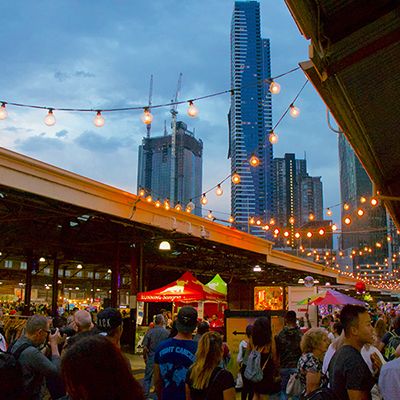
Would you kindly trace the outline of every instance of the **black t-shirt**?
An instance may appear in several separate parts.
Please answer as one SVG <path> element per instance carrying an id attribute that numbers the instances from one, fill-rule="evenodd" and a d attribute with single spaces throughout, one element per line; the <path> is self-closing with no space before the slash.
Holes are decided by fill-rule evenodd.
<path id="1" fill-rule="evenodd" d="M 347 390 L 354 390 L 370 392 L 375 383 L 374 379 L 367 365 L 363 359 L 360 352 L 350 345 L 345 345 L 334 354 L 329 366 L 329 380 L 331 389 L 332 389 L 339 400 L 349 400 Z"/>
<path id="2" fill-rule="evenodd" d="M 206 399 L 219 400 L 223 400 L 223 392 L 226 390 L 235 386 L 234 380 L 232 374 L 228 371 L 219 367 L 214 369 L 210 378 L 210 385 L 212 385 L 207 388 L 201 390 L 192 388 L 192 383 L 190 379 L 190 368 L 188 371 L 186 379 L 186 383 L 190 388 L 191 400 L 202 400 Z"/>

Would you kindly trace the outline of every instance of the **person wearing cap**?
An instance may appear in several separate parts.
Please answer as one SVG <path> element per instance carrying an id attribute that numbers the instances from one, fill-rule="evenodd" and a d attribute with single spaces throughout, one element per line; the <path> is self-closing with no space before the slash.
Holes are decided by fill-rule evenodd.
<path id="1" fill-rule="evenodd" d="M 106 308 L 98 314 L 97 319 L 97 325 L 101 332 L 101 334 L 105 336 L 119 348 L 120 348 L 120 339 L 123 331 L 122 318 L 120 311 L 114 308 Z"/>
<path id="2" fill-rule="evenodd" d="M 179 311 L 176 321 L 177 335 L 162 342 L 156 350 L 154 360 L 154 382 L 158 400 L 185 400 L 185 385 L 186 375 L 189 368 L 195 360 L 195 354 L 197 350 L 197 342 L 192 340 L 192 333 L 195 329 L 197 325 L 197 312 L 192 306 L 184 306 Z"/>
<path id="3" fill-rule="evenodd" d="M 150 389 L 153 376 L 154 362 L 155 351 L 161 342 L 169 337 L 169 331 L 165 327 L 165 319 L 163 314 L 157 314 L 154 321 L 155 325 L 153 329 L 149 329 L 146 333 L 143 340 L 143 357 L 146 363 L 145 374 L 143 381 L 144 394 L 147 399 L 149 397 Z"/>

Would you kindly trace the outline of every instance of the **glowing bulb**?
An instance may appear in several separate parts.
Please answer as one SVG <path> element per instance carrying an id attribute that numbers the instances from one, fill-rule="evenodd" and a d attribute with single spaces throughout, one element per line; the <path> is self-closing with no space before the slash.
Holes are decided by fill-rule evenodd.
<path id="1" fill-rule="evenodd" d="M 285 231 L 283 235 L 285 236 L 283 237 L 289 237 L 289 232 L 287 231 Z"/>
<path id="2" fill-rule="evenodd" d="M 274 225 L 275 223 L 275 219 L 273 218 L 271 218 L 269 222 L 271 224 L 269 225 Z"/>
<path id="3" fill-rule="evenodd" d="M 220 184 L 218 184 L 216 190 L 216 195 L 218 196 L 222 196 L 223 194 L 223 189 L 222 189 Z"/>
<path id="4" fill-rule="evenodd" d="M 8 113 L 6 109 L 6 104 L 4 103 L 3 102 L 0 108 L 0 120 L 3 120 L 7 118 L 8 114 Z"/>
<path id="5" fill-rule="evenodd" d="M 351 218 L 349 217 L 345 217 L 344 219 L 344 223 L 347 225 L 351 224 Z"/>
<path id="6" fill-rule="evenodd" d="M 147 125 L 152 123 L 153 119 L 153 115 L 151 113 L 149 108 L 145 108 L 141 118 L 142 122 Z"/>
<path id="7" fill-rule="evenodd" d="M 322 227 L 321 230 L 320 228 L 318 232 L 319 234 L 319 235 L 323 236 L 325 233 L 325 231 Z"/>
<path id="8" fill-rule="evenodd" d="M 300 237 L 300 233 L 298 232 L 296 232 L 294 236 L 295 236 L 296 239 L 299 239 Z"/>
<path id="9" fill-rule="evenodd" d="M 331 231 L 336 231 L 338 229 L 336 224 L 332 224 L 331 229 L 333 230 Z"/>
<path id="10" fill-rule="evenodd" d="M 281 89 L 280 84 L 272 80 L 269 87 L 269 91 L 273 94 L 279 94 Z"/>
<path id="11" fill-rule="evenodd" d="M 175 206 L 175 210 L 180 211 L 182 210 L 182 207 L 180 203 L 178 202 Z"/>
<path id="12" fill-rule="evenodd" d="M 170 204 L 168 199 L 167 198 L 164 202 L 164 209 L 168 211 L 170 208 Z"/>
<path id="13" fill-rule="evenodd" d="M 280 231 L 279 230 L 277 227 L 274 231 L 274 234 L 277 235 L 278 235 Z"/>
<path id="14" fill-rule="evenodd" d="M 328 216 L 332 216 L 332 211 L 328 208 L 326 212 L 326 213 Z"/>
<path id="15" fill-rule="evenodd" d="M 259 158 L 255 155 L 253 154 L 250 159 L 249 162 L 252 167 L 256 167 L 259 166 L 260 162 Z"/>
<path id="16" fill-rule="evenodd" d="M 188 106 L 187 112 L 188 116 L 193 118 L 197 116 L 199 112 L 198 108 L 194 105 L 193 101 L 189 101 L 189 108 Z"/>
<path id="17" fill-rule="evenodd" d="M 239 184 L 241 181 L 240 175 L 236 172 L 232 175 L 231 179 L 234 184 Z"/>
<path id="18" fill-rule="evenodd" d="M 370 203 L 372 206 L 376 206 L 378 204 L 378 200 L 377 199 L 373 197 L 372 199 L 371 197 Z"/>
<path id="19" fill-rule="evenodd" d="M 146 197 L 146 201 L 149 203 L 153 202 L 152 201 L 152 197 L 153 196 L 149 195 Z"/>
<path id="20" fill-rule="evenodd" d="M 347 211 L 347 210 L 351 209 L 350 208 L 349 204 L 345 203 L 344 202 L 343 209 Z"/>
<path id="21" fill-rule="evenodd" d="M 261 220 L 257 219 L 256 224 L 258 226 L 262 225 L 261 224 Z"/>
<path id="22" fill-rule="evenodd" d="M 212 221 L 214 218 L 214 217 L 211 210 L 208 212 L 207 218 L 211 219 Z"/>
<path id="23" fill-rule="evenodd" d="M 252 216 L 249 220 L 249 224 L 253 225 L 255 222 L 254 216 L 253 218 Z"/>
<path id="24" fill-rule="evenodd" d="M 273 131 L 271 131 L 268 138 L 271 144 L 275 144 L 278 142 L 278 138 L 279 139 L 277 134 Z"/>
<path id="25" fill-rule="evenodd" d="M 300 114 L 300 109 L 292 104 L 291 106 L 290 104 L 290 112 L 289 110 L 290 115 L 294 118 L 297 118 Z"/>
<path id="26" fill-rule="evenodd" d="M 56 120 L 54 116 L 53 111 L 52 109 L 49 109 L 47 114 L 44 120 L 44 122 L 47 126 L 51 126 L 55 125 L 56 121 Z"/>
<path id="27" fill-rule="evenodd" d="M 186 206 L 186 212 L 190 213 L 191 212 L 192 212 L 195 207 L 195 205 L 192 201 L 192 200 L 191 198 L 189 202 Z"/>
<path id="28" fill-rule="evenodd" d="M 271 227 L 267 224 L 265 225 L 264 225 L 262 229 L 266 230 L 267 232 L 270 228 Z"/>
<path id="29" fill-rule="evenodd" d="M 307 232 L 307 237 L 310 238 L 312 237 L 312 232 Z"/>
<path id="30" fill-rule="evenodd" d="M 360 198 L 360 203 L 362 203 L 362 204 L 366 202 L 368 200 L 363 196 L 361 197 Z"/>
<path id="31" fill-rule="evenodd" d="M 364 210 L 360 208 L 360 209 L 357 210 L 357 213 L 359 217 L 362 217 L 364 214 Z"/>
<path id="32" fill-rule="evenodd" d="M 139 191 L 139 196 L 144 197 L 145 195 L 145 191 L 142 187 Z"/>
<path id="33" fill-rule="evenodd" d="M 292 226 L 295 222 L 295 219 L 293 216 L 289 218 L 289 222 Z"/>
<path id="34" fill-rule="evenodd" d="M 235 221 L 233 216 L 230 216 L 229 218 L 229 222 L 232 223 Z"/>
<path id="35" fill-rule="evenodd" d="M 98 111 L 93 121 L 94 125 L 97 127 L 103 127 L 105 123 L 105 120 L 101 113 L 101 111 Z"/>
<path id="36" fill-rule="evenodd" d="M 316 218 L 315 217 L 313 213 L 310 213 L 309 216 L 309 220 L 312 221 Z"/>
<path id="37" fill-rule="evenodd" d="M 155 206 L 156 208 L 160 208 L 161 207 L 161 203 L 159 199 L 157 199 L 156 203 L 155 201 Z"/>
<path id="38" fill-rule="evenodd" d="M 202 205 L 206 205 L 208 202 L 208 200 L 205 193 L 203 193 L 202 197 L 201 195 L 201 199 L 200 201 Z"/>
<path id="39" fill-rule="evenodd" d="M 82 264 L 78 264 L 77 267 L 77 269 L 82 269 L 83 268 Z"/>

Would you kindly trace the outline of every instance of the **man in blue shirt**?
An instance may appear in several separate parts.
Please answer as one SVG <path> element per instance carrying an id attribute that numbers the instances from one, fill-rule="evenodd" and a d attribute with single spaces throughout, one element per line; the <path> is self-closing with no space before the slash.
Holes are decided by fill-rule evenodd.
<path id="1" fill-rule="evenodd" d="M 159 400 L 185 400 L 185 381 L 187 372 L 189 368 L 194 362 L 197 349 L 197 342 L 192 341 L 192 333 L 195 329 L 197 325 L 197 312 L 192 306 L 184 306 L 179 311 L 176 322 L 176 326 L 178 333 L 175 337 L 164 341 L 160 344 L 155 353 L 154 376 L 154 381 L 157 394 Z"/>
<path id="2" fill-rule="evenodd" d="M 400 357 L 395 359 L 382 366 L 379 378 L 379 385 L 380 391 L 384 399 L 400 399 Z"/>

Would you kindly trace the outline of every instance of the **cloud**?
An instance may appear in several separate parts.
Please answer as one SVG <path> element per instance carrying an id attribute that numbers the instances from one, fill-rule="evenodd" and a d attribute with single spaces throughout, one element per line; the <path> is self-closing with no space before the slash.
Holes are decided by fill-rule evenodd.
<path id="1" fill-rule="evenodd" d="M 55 135 L 56 137 L 61 138 L 66 137 L 68 135 L 68 131 L 64 129 L 63 130 L 56 132 Z"/>
<path id="2" fill-rule="evenodd" d="M 115 136 L 109 137 L 104 137 L 92 131 L 85 131 L 74 140 L 74 142 L 83 148 L 92 152 L 98 152 L 105 153 L 114 152 L 122 148 L 132 147 L 134 143 L 131 137 L 119 137 Z"/>
<path id="3" fill-rule="evenodd" d="M 18 139 L 14 141 L 15 147 L 19 150 L 32 154 L 41 153 L 45 151 L 58 150 L 63 150 L 65 147 L 65 143 L 58 139 L 46 137 L 44 132 L 40 134 L 35 136 L 29 137 L 25 139 Z"/>
<path id="4" fill-rule="evenodd" d="M 64 82 L 75 77 L 78 78 L 94 78 L 97 76 L 93 73 L 82 70 L 79 70 L 72 73 L 69 73 L 58 71 L 54 73 L 54 78 L 60 82 Z"/>

